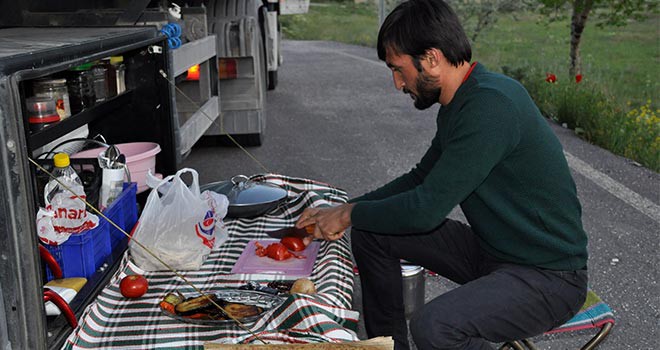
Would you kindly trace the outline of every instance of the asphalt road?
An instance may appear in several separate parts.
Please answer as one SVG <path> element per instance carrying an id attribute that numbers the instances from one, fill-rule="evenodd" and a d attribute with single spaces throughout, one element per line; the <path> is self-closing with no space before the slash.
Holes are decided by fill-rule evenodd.
<path id="1" fill-rule="evenodd" d="M 435 132 L 436 106 L 426 111 L 416 111 L 409 97 L 394 89 L 388 69 L 378 60 L 374 49 L 327 42 L 284 41 L 282 48 L 284 63 L 279 73 L 279 86 L 268 94 L 266 137 L 263 146 L 247 149 L 271 172 L 323 181 L 344 189 L 353 197 L 375 188 L 411 168 L 421 157 Z M 580 140 L 571 131 L 550 123 L 563 145 L 574 175 L 583 209 L 583 224 L 589 235 L 589 253 L 590 286 L 613 308 L 617 322 L 612 334 L 598 349 L 660 349 L 659 237 L 660 233 L 660 175 L 633 162 Z M 227 179 L 236 174 L 250 175 L 265 172 L 238 148 L 211 146 L 196 146 L 182 165 L 199 170 L 201 183 Z M 585 333 L 574 336 L 541 337 L 534 339 L 540 349 L 576 349 L 589 338 Z M 454 287 L 447 280 L 427 275 L 426 298 L 428 300 Z M 356 280 L 355 308 L 360 309 L 359 284 Z M 454 209 L 451 218 L 462 219 L 460 210 Z"/>

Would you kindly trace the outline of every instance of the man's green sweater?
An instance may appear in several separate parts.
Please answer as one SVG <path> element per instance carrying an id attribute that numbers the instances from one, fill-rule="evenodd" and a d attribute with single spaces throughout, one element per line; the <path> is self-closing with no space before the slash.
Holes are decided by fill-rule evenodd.
<path id="1" fill-rule="evenodd" d="M 428 232 L 440 225 L 453 208 L 459 204 L 473 230 L 479 237 L 482 248 L 497 258 L 505 261 L 556 270 L 574 270 L 586 267 L 587 257 L 587 239 L 581 223 L 581 207 L 576 195 L 576 188 L 558 140 L 524 88 L 517 82 L 505 76 L 489 72 L 478 63 L 467 80 L 462 84 L 449 104 L 440 108 L 437 118 L 437 131 L 429 149 L 418 164 L 411 171 L 380 188 L 351 201 L 355 203 L 351 216 L 353 226 L 362 230 L 385 234 L 404 234 Z"/>

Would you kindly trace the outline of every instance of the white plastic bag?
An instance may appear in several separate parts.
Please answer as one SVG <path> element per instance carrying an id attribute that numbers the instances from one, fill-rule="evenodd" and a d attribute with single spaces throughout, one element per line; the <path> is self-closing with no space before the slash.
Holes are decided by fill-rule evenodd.
<path id="1" fill-rule="evenodd" d="M 158 261 L 135 242 L 139 242 L 173 268 L 177 270 L 198 270 L 214 246 L 218 245 L 220 240 L 224 240 L 228 237 L 221 222 L 227 212 L 228 202 L 226 196 L 208 191 L 200 194 L 197 172 L 193 169 L 185 168 L 178 171 L 175 175 L 169 176 L 162 180 L 150 193 L 130 244 L 130 253 L 136 265 L 146 271 L 154 271 L 167 270 L 167 267 Z M 191 173 L 193 180 L 189 188 L 180 176 L 185 173 Z M 163 193 L 159 196 L 159 188 Z M 166 187 L 166 191 L 161 190 Z"/>
<path id="2" fill-rule="evenodd" d="M 84 189 L 81 184 L 71 182 L 61 178 L 60 181 L 64 182 L 69 188 L 56 193 L 49 201 L 47 190 L 45 190 L 44 197 L 46 208 L 39 208 L 36 218 L 37 227 L 37 231 L 41 241 L 46 244 L 51 245 L 60 245 L 67 241 L 72 234 L 81 234 L 98 226 L 99 220 L 97 216 L 86 210 L 86 204 L 79 198 L 86 199 Z M 80 194 L 80 198 L 70 192 L 69 189 L 75 193 Z"/>

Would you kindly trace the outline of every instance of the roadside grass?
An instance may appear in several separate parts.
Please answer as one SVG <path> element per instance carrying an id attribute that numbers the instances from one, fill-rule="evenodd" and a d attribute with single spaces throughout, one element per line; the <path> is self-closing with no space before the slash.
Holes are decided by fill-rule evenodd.
<path id="1" fill-rule="evenodd" d="M 373 4 L 356 4 L 348 2 L 315 2 L 311 3 L 307 14 L 299 15 L 287 15 L 281 17 L 282 31 L 284 38 L 298 40 L 319 40 L 334 41 L 362 46 L 375 47 L 378 28 L 378 15 Z"/>
<path id="2" fill-rule="evenodd" d="M 660 88 L 660 31 L 660 17 L 657 16 L 644 22 L 632 22 L 627 26 L 618 28 L 608 27 L 600 29 L 592 23 L 586 28 L 581 41 L 581 52 L 583 81 L 599 85 L 604 92 L 624 104 L 641 105 L 651 98 L 654 105 L 660 102 L 658 92 Z M 503 66 L 533 68 L 541 72 L 540 79 L 545 79 L 545 72 L 555 73 L 560 81 L 573 81 L 573 77 L 568 77 L 569 57 L 570 24 L 566 21 L 550 23 L 540 23 L 538 14 L 517 14 L 517 20 L 504 16 L 490 29 L 483 33 L 474 44 L 474 58 L 498 70 Z"/>
<path id="3" fill-rule="evenodd" d="M 516 12 L 515 16 L 501 15 L 494 26 L 481 33 L 473 45 L 473 59 L 480 62 L 492 70 L 504 72 L 523 83 L 546 116 L 574 130 L 579 136 L 612 152 L 632 159 L 655 171 L 660 171 L 660 61 L 660 16 L 656 15 L 643 22 L 632 22 L 624 27 L 611 27 L 599 28 L 590 22 L 583 35 L 581 47 L 582 69 L 583 80 L 576 84 L 575 78 L 568 76 L 570 23 L 566 20 L 547 24 L 538 14 Z M 282 30 L 285 38 L 297 40 L 327 40 L 372 47 L 376 44 L 378 25 L 378 12 L 373 4 L 357 4 L 347 1 L 313 1 L 307 15 L 282 16 Z M 545 82 L 547 72 L 557 76 L 556 83 Z"/>
<path id="4" fill-rule="evenodd" d="M 584 31 L 581 49 L 583 79 L 577 84 L 574 77 L 568 76 L 569 57 L 568 52 L 570 28 L 568 22 L 539 23 L 537 14 L 517 14 L 518 21 L 510 17 L 501 17 L 494 27 L 482 34 L 474 45 L 474 58 L 494 70 L 500 70 L 523 83 L 545 116 L 571 128 L 581 137 L 612 152 L 634 160 L 655 171 L 660 171 L 660 78 L 660 48 L 658 28 L 660 21 L 658 16 L 643 22 L 632 22 L 628 26 L 619 28 L 599 28 L 593 25 Z M 557 76 L 555 84 L 545 81 L 548 72 Z"/>

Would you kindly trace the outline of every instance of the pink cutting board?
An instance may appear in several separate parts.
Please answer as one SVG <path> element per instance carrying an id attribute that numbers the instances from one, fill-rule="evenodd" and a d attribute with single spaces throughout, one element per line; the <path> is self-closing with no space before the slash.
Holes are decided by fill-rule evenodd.
<path id="1" fill-rule="evenodd" d="M 280 241 L 277 239 L 265 239 L 263 240 L 251 240 L 248 244 L 232 269 L 232 273 L 237 274 L 274 274 L 295 277 L 305 277 L 310 275 L 312 271 L 320 246 L 320 242 L 312 242 L 303 252 L 295 252 L 295 254 L 307 257 L 303 259 L 291 258 L 286 260 L 280 261 L 275 260 L 268 257 L 260 257 L 256 255 L 256 249 L 255 242 L 259 242 L 264 248 L 270 244 Z"/>

